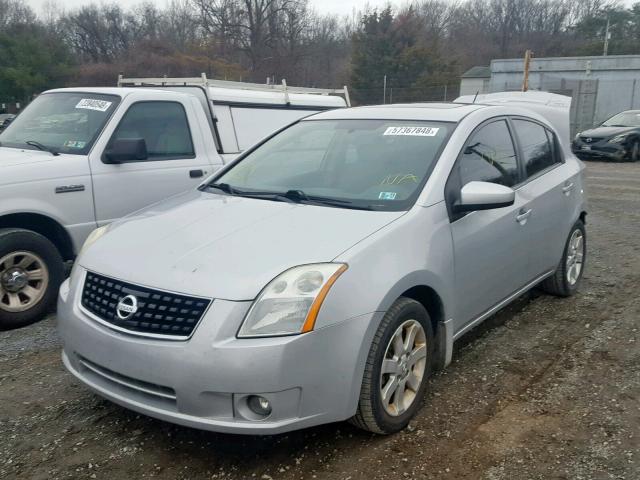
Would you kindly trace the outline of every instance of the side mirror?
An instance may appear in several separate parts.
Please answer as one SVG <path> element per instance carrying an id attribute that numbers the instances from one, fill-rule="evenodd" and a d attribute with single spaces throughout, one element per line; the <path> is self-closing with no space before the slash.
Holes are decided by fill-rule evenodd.
<path id="1" fill-rule="evenodd" d="M 454 212 L 458 213 L 481 210 L 485 210 L 509 206 L 514 204 L 515 198 L 515 192 L 512 188 L 490 182 L 472 181 L 462 187 L 459 201 L 454 206 Z"/>
<path id="2" fill-rule="evenodd" d="M 142 138 L 137 138 L 129 139 L 124 138 L 114 140 L 105 151 L 104 158 L 105 163 L 114 164 L 130 161 L 139 161 L 148 159 L 148 154 L 145 140 Z"/>

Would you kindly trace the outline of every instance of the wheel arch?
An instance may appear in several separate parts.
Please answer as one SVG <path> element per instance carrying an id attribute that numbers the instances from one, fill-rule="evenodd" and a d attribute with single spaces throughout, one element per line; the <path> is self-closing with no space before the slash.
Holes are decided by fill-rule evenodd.
<path id="1" fill-rule="evenodd" d="M 72 239 L 67 231 L 60 223 L 48 216 L 36 213 L 23 212 L 25 213 L 12 213 L 0 216 L 0 228 L 18 228 L 33 231 L 45 237 L 55 245 L 64 260 L 72 260 L 74 257 L 74 251 Z"/>
<path id="2" fill-rule="evenodd" d="M 436 342 L 434 367 L 437 371 L 445 368 L 451 361 L 453 346 L 453 322 L 451 318 L 450 303 L 447 294 L 448 290 L 446 285 L 435 273 L 427 271 L 416 271 L 406 276 L 394 285 L 384 298 L 377 311 L 386 312 L 397 299 L 404 296 L 412 299 L 423 305 L 429 314 L 434 332 Z"/>

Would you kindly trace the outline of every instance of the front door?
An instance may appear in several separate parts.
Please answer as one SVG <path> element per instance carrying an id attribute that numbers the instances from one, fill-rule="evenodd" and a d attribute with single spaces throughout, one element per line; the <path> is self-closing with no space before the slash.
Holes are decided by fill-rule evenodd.
<path id="1" fill-rule="evenodd" d="M 98 151 L 94 150 L 91 162 L 95 199 L 96 217 L 99 225 L 105 224 L 146 206 L 180 192 L 195 188 L 212 169 L 205 151 L 196 150 L 191 131 L 200 131 L 189 125 L 187 113 L 193 105 L 176 101 L 141 101 L 130 105 L 118 124 L 105 148 Z M 148 155 L 146 159 L 113 164 L 104 163 L 104 153 L 115 139 L 139 139 L 145 139 Z"/>
<path id="2" fill-rule="evenodd" d="M 454 251 L 455 293 L 455 304 L 454 329 L 458 331 L 524 286 L 527 282 L 528 261 L 527 242 L 528 219 L 526 213 L 526 199 L 516 190 L 515 203 L 511 206 L 456 215 L 451 213 L 451 228 Z M 450 205 L 458 198 L 462 187 L 472 181 L 486 181 L 516 188 L 520 181 L 520 171 L 510 129 L 506 119 L 498 119 L 482 125 L 471 135 L 453 169 L 446 188 L 447 201 Z"/>

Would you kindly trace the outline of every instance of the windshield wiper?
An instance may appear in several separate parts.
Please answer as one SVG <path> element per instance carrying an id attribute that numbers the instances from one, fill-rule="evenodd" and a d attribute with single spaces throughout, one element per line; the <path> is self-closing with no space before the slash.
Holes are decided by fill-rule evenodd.
<path id="1" fill-rule="evenodd" d="M 282 193 L 271 191 L 250 191 L 240 190 L 225 183 L 212 183 L 203 188 L 212 188 L 220 190 L 230 195 L 251 198 L 276 201 L 280 201 L 318 205 L 325 205 L 352 209 L 365 210 L 373 210 L 373 207 L 356 205 L 351 201 L 328 197 L 316 196 L 309 196 L 304 191 L 297 189 L 292 189 Z"/>
<path id="2" fill-rule="evenodd" d="M 58 152 L 50 147 L 48 147 L 44 145 L 39 142 L 32 140 L 28 140 L 24 143 L 26 144 L 35 147 L 40 150 L 42 151 L 46 151 L 50 153 L 54 156 L 58 156 L 61 154 Z"/>
<path id="3" fill-rule="evenodd" d="M 228 184 L 226 183 L 212 183 L 204 186 L 204 188 L 214 188 L 220 190 L 224 192 L 232 195 L 235 194 L 236 190 Z"/>

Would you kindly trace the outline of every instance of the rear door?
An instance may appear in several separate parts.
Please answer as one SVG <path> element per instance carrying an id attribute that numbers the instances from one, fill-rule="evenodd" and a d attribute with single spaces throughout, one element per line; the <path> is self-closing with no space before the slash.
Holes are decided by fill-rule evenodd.
<path id="1" fill-rule="evenodd" d="M 576 186 L 570 179 L 569 167 L 564 163 L 556 135 L 540 123 L 524 118 L 511 118 L 522 161 L 522 169 L 523 183 L 518 190 L 526 203 L 526 211 L 530 213 L 527 240 L 530 246 L 529 278 L 533 279 L 555 269 L 561 257 L 572 220 L 571 208 Z"/>
<path id="2" fill-rule="evenodd" d="M 95 148 L 92 154 L 91 161 L 94 189 L 96 216 L 98 224 L 105 224 L 148 205 L 183 191 L 196 187 L 213 169 L 205 150 L 200 126 L 188 120 L 196 117 L 193 102 L 182 100 L 147 100 L 130 103 L 121 117 L 101 148 Z M 115 139 L 143 138 L 149 155 L 147 159 L 113 164 L 104 163 L 104 153 Z"/>
<path id="3" fill-rule="evenodd" d="M 446 198 L 450 213 L 452 239 L 454 247 L 455 297 L 455 330 L 459 332 L 526 284 L 528 280 L 527 218 L 522 216 L 526 198 L 516 189 L 514 205 L 506 207 L 461 214 L 451 213 L 451 207 L 459 198 L 461 187 L 472 181 L 492 182 L 516 188 L 521 180 L 516 151 L 506 117 L 484 123 L 470 136 L 453 169 L 446 185 Z"/>

